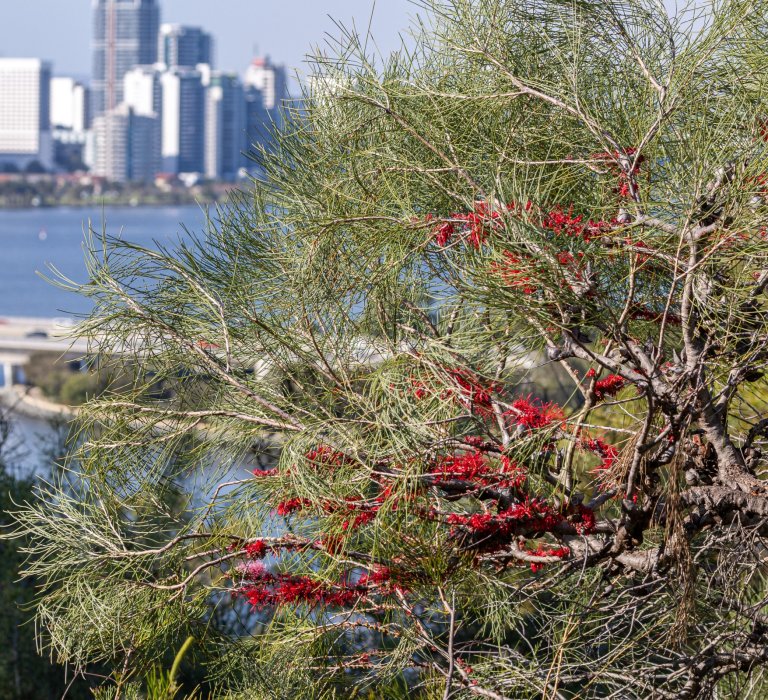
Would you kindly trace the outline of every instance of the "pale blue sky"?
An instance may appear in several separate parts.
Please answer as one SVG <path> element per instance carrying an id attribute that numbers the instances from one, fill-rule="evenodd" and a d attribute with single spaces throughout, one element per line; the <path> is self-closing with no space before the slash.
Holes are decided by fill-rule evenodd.
<path id="1" fill-rule="evenodd" d="M 323 43 L 326 33 L 339 34 L 330 16 L 348 25 L 354 20 L 359 28 L 367 27 L 374 0 L 161 0 L 161 21 L 203 26 L 216 37 L 218 65 L 221 69 L 241 72 L 249 63 L 255 48 L 290 67 L 298 67 L 311 46 Z M 0 57 L 39 57 L 53 61 L 55 74 L 89 76 L 90 69 L 91 0 L 0 0 L 3 6 L 0 15 Z M 381 50 L 388 53 L 399 45 L 398 34 L 409 26 L 409 18 L 416 13 L 416 7 L 408 0 L 377 0 L 373 16 L 373 30 Z"/>

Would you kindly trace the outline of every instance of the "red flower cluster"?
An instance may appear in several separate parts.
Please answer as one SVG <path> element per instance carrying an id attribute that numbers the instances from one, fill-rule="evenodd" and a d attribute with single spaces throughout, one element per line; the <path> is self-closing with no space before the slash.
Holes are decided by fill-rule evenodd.
<path id="1" fill-rule="evenodd" d="M 496 384 L 492 384 L 484 385 L 477 376 L 468 370 L 464 369 L 454 369 L 449 371 L 450 376 L 459 387 L 459 400 L 465 405 L 480 415 L 490 415 L 492 412 L 492 393 L 498 393 L 502 388 Z"/>
<path id="2" fill-rule="evenodd" d="M 569 520 L 578 534 L 583 535 L 591 533 L 594 529 L 596 524 L 596 518 L 593 510 L 584 505 L 578 504 L 580 505 L 570 507 L 569 511 L 574 513 L 577 517 L 579 519 L 575 522 L 569 518 Z"/>
<path id="3" fill-rule="evenodd" d="M 573 216 L 572 207 L 565 211 L 560 207 L 556 207 L 542 215 L 540 225 L 544 229 L 552 232 L 556 236 L 562 236 L 572 238 L 578 238 L 586 242 L 603 235 L 613 230 L 615 224 L 611 222 L 589 220 L 585 221 L 582 215 Z"/>
<path id="4" fill-rule="evenodd" d="M 474 482 L 478 486 L 495 486 L 505 488 L 519 488 L 524 484 L 526 477 L 525 470 L 512 461 L 506 455 L 501 457 L 497 466 L 488 463 L 487 459 L 480 450 L 441 458 L 434 464 L 429 473 L 439 475 L 445 479 Z"/>
<path id="5" fill-rule="evenodd" d="M 307 452 L 305 455 L 306 459 L 312 463 L 316 467 L 328 467 L 334 469 L 345 465 L 354 464 L 355 462 L 345 454 L 334 449 L 327 445 L 321 444 Z"/>
<path id="6" fill-rule="evenodd" d="M 254 607 L 261 609 L 271 606 L 306 604 L 312 606 L 344 607 L 353 604 L 368 595 L 368 588 L 364 586 L 348 585 L 326 586 L 306 576 L 292 576 L 288 574 L 272 574 L 263 569 L 251 570 L 248 574 L 249 583 L 239 591 Z"/>
<path id="7" fill-rule="evenodd" d="M 390 569 L 386 567 L 375 567 L 371 573 L 360 576 L 356 584 L 349 583 L 345 576 L 339 584 L 329 585 L 318 582 L 307 576 L 295 576 L 288 574 L 274 574 L 266 570 L 262 564 L 256 563 L 240 568 L 241 586 L 235 594 L 242 595 L 255 607 L 261 609 L 269 606 L 294 605 L 306 604 L 311 606 L 342 607 L 352 605 L 375 593 L 386 595 L 395 590 L 405 591 L 402 587 L 396 584 L 389 585 L 392 577 Z"/>
<path id="8" fill-rule="evenodd" d="M 543 403 L 535 399 L 531 400 L 530 396 L 525 398 L 521 397 L 515 400 L 512 404 L 513 410 L 505 412 L 505 415 L 510 416 L 515 423 L 529 430 L 539 429 L 564 420 L 564 415 L 561 408 L 552 402 L 547 403 Z"/>
<path id="9" fill-rule="evenodd" d="M 618 450 L 615 446 L 605 443 L 602 439 L 596 438 L 587 438 L 582 441 L 582 445 L 585 449 L 594 453 L 600 457 L 602 461 L 595 471 L 600 471 L 609 470 L 618 458 Z"/>
<path id="10" fill-rule="evenodd" d="M 637 160 L 629 173 L 621 167 L 618 160 L 624 155 L 631 159 L 638 150 L 631 147 L 625 149 L 624 154 L 620 154 L 617 150 L 613 154 L 601 153 L 592 154 L 590 157 L 595 160 L 606 161 L 609 165 L 618 170 L 618 186 L 614 191 L 618 194 L 620 199 L 626 199 L 632 196 L 633 181 L 640 171 L 640 165 L 645 161 L 645 157 L 641 155 Z"/>
<path id="11" fill-rule="evenodd" d="M 503 387 L 493 383 L 485 384 L 473 373 L 469 370 L 462 368 L 445 370 L 455 384 L 456 388 L 444 388 L 440 395 L 443 400 L 454 397 L 463 405 L 479 415 L 484 416 L 492 415 L 492 394 L 500 392 Z M 436 392 L 430 389 L 425 382 L 418 379 L 411 379 L 414 397 L 420 400 L 433 396 Z"/>
<path id="12" fill-rule="evenodd" d="M 467 242 L 476 249 L 481 247 L 490 231 L 499 228 L 502 215 L 500 211 L 493 209 L 485 202 L 476 202 L 473 212 L 466 213 L 455 213 L 450 215 L 449 219 L 438 226 L 433 233 L 437 245 L 444 247 L 449 244 L 454 234 L 458 232 L 465 234 Z M 429 216 L 428 220 L 433 217 Z"/>
<path id="13" fill-rule="evenodd" d="M 275 476 L 278 474 L 278 469 L 276 468 L 264 470 L 258 468 L 253 470 L 253 475 L 258 478 L 263 478 Z"/>
<path id="14" fill-rule="evenodd" d="M 295 497 L 297 498 L 289 499 L 278 504 L 276 510 L 277 514 L 281 516 L 287 516 L 297 511 L 302 509 L 306 506 L 312 504 L 308 499 Z"/>
<path id="15" fill-rule="evenodd" d="M 267 554 L 268 548 L 265 542 L 259 539 L 247 544 L 244 549 L 246 553 L 246 555 L 252 559 L 263 559 L 266 554 Z"/>
<path id="16" fill-rule="evenodd" d="M 532 264 L 528 261 L 531 259 L 526 256 L 520 257 L 508 251 L 503 252 L 504 260 L 502 263 L 495 262 L 491 264 L 491 273 L 500 278 L 508 287 L 521 290 L 523 294 L 530 295 L 534 294 L 537 290 L 536 286 L 532 281 L 531 274 L 533 273 Z"/>
<path id="17" fill-rule="evenodd" d="M 347 519 L 342 524 L 342 528 L 344 531 L 353 530 L 363 525 L 369 524 L 375 519 L 380 508 L 380 506 L 374 506 L 369 509 L 358 513 L 351 521 Z"/>
<path id="18" fill-rule="evenodd" d="M 595 397 L 598 401 L 602 401 L 609 397 L 615 396 L 620 390 L 626 386 L 627 380 L 618 375 L 610 374 L 606 378 L 596 381 L 593 389 Z M 596 370 L 590 369 L 585 376 L 591 378 L 596 376 Z"/>
<path id="19" fill-rule="evenodd" d="M 373 585 L 380 586 L 385 583 L 389 582 L 392 576 L 391 570 L 387 567 L 375 567 L 372 573 L 362 575 L 358 581 L 358 586 L 369 587 Z"/>
<path id="20" fill-rule="evenodd" d="M 540 545 L 535 549 L 530 551 L 529 553 L 535 556 L 564 558 L 570 555 L 570 549 L 564 546 L 557 548 L 550 548 Z M 536 573 L 537 572 L 544 568 L 545 564 L 541 562 L 532 562 L 530 566 L 532 572 Z"/>
<path id="21" fill-rule="evenodd" d="M 518 531 L 550 532 L 563 520 L 562 516 L 554 511 L 546 502 L 540 499 L 534 498 L 501 511 L 494 515 L 490 513 L 477 513 L 467 516 L 455 514 L 450 515 L 447 520 L 449 524 L 463 527 L 477 536 L 498 536 L 507 538 Z"/>

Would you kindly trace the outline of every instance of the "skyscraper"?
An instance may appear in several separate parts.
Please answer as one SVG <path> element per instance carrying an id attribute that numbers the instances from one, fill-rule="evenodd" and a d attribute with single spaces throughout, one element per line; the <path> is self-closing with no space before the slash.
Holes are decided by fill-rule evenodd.
<path id="1" fill-rule="evenodd" d="M 93 57 L 92 112 L 93 117 L 114 108 L 123 101 L 123 79 L 126 72 L 136 65 L 150 65 L 157 61 L 159 17 L 159 7 L 156 0 L 92 0 L 93 10 Z"/>
<path id="2" fill-rule="evenodd" d="M 0 167 L 27 168 L 36 163 L 46 169 L 52 166 L 52 142 L 50 130 L 50 86 L 51 68 L 49 64 L 38 59 L 0 58 L 0 153 Z"/>
<path id="3" fill-rule="evenodd" d="M 184 26 L 176 24 L 162 24 L 160 28 L 158 60 L 170 68 L 179 67 L 195 68 L 199 64 L 214 65 L 213 46 L 213 37 L 198 27 Z"/>
<path id="4" fill-rule="evenodd" d="M 265 108 L 262 91 L 250 85 L 244 89 L 245 111 L 245 124 L 243 135 L 241 152 L 241 167 L 251 171 L 255 168 L 255 164 L 249 154 L 254 152 L 258 147 L 268 143 L 270 136 L 271 122 L 270 115 Z"/>
<path id="5" fill-rule="evenodd" d="M 199 173 L 204 171 L 204 147 L 205 91 L 201 72 L 187 68 L 174 68 L 161 75 L 162 95 L 162 167 L 165 172 L 176 173 Z"/>
<path id="6" fill-rule="evenodd" d="M 246 106 L 242 85 L 236 74 L 214 73 L 211 77 L 206 96 L 206 138 L 205 173 L 207 177 L 228 180 L 236 179 L 241 163 L 241 153 L 243 149 L 243 136 L 245 129 Z"/>

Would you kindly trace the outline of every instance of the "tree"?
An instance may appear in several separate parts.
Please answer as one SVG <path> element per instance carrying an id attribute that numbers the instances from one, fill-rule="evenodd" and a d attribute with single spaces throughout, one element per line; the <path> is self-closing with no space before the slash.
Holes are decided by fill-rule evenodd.
<path id="1" fill-rule="evenodd" d="M 768 3 L 725 0 L 669 16 L 656 1 L 434 0 L 410 47 L 382 62 L 368 56 L 365 41 L 349 33 L 335 56 L 319 56 L 306 98 L 258 159 L 262 178 L 197 237 L 160 252 L 93 237 L 90 282 L 81 289 L 96 305 L 81 329 L 103 356 L 133 354 L 137 363 L 174 387 L 172 398 L 152 398 L 138 382 L 133 393 L 92 400 L 85 409 L 83 446 L 72 459 L 85 476 L 83 489 L 16 512 L 19 531 L 32 540 L 30 574 L 62 584 L 42 598 L 37 620 L 53 653 L 73 663 L 107 662 L 116 668 L 117 694 L 191 633 L 206 656 L 209 681 L 221 697 L 603 698 L 764 698 L 768 641 L 764 464 L 768 261 L 766 234 Z M 194 473 L 200 486 L 182 514 L 162 506 L 164 490 L 190 484 Z M 571 393 L 557 404 L 538 399 L 535 387 L 556 373 L 568 378 Z M 269 469 L 256 461 L 268 449 L 279 453 Z"/>
<path id="2" fill-rule="evenodd" d="M 92 697 L 87 684 L 68 677 L 64 668 L 56 666 L 38 654 L 35 630 L 27 621 L 36 596 L 34 579 L 28 577 L 20 581 L 19 573 L 25 560 L 23 540 L 11 541 L 0 541 L 0 555 L 3 564 L 0 570 L 0 696 L 9 700 L 55 700 L 65 694 L 73 700 Z M 18 464 L 24 457 L 23 451 L 13 438 L 13 411 L 2 408 L 0 412 L 0 533 L 11 526 L 9 512 L 24 500 L 34 501 L 33 486 L 35 480 L 31 475 L 21 476 Z M 54 439 L 48 447 L 53 454 L 56 448 Z M 40 464 L 40 473 L 51 465 Z"/>

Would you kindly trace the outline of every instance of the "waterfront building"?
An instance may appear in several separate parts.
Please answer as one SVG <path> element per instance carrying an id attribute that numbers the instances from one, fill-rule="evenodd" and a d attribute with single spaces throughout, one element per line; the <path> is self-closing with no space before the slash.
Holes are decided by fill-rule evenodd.
<path id="1" fill-rule="evenodd" d="M 170 68 L 181 67 L 194 68 L 199 64 L 214 65 L 214 45 L 212 36 L 198 27 L 185 26 L 177 24 L 162 24 L 160 28 L 159 39 L 158 60 Z"/>
<path id="2" fill-rule="evenodd" d="M 92 115 L 97 115 L 115 108 L 123 101 L 124 75 L 136 65 L 150 65 L 157 62 L 159 18 L 159 6 L 156 0 L 92 0 L 93 10 L 93 58 Z"/>
<path id="3" fill-rule="evenodd" d="M 205 88 L 203 82 L 203 71 L 186 68 L 173 68 L 161 74 L 162 98 L 162 170 L 169 173 L 204 173 L 205 107 Z"/>
<path id="4" fill-rule="evenodd" d="M 134 181 L 139 182 L 152 182 L 159 169 L 160 163 L 158 146 L 159 140 L 159 116 L 152 114 L 138 115 L 129 105 L 123 103 L 116 108 L 98 116 L 93 120 L 94 160 L 92 171 L 94 175 L 118 182 Z"/>
<path id="5" fill-rule="evenodd" d="M 0 58 L 0 154 L 0 169 L 50 169 L 53 164 L 53 154 L 50 124 L 50 90 L 51 68 L 49 63 L 38 59 Z"/>
<path id="6" fill-rule="evenodd" d="M 206 94 L 206 106 L 205 175 L 210 178 L 228 180 L 236 179 L 242 164 L 242 153 L 244 145 L 244 136 L 246 121 L 246 104 L 242 85 L 237 75 L 226 73 L 211 73 Z"/>
<path id="7" fill-rule="evenodd" d="M 286 71 L 285 67 L 272 64 L 269 57 L 255 57 L 246 71 L 244 79 L 245 86 L 256 88 L 261 92 L 264 108 L 271 113 L 275 113 L 277 109 L 288 96 Z"/>

